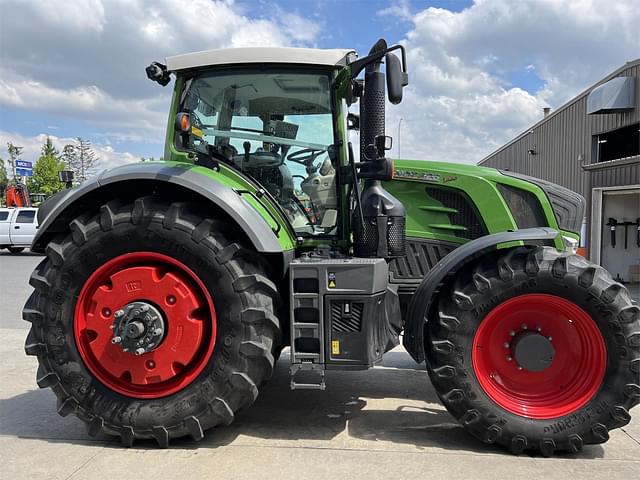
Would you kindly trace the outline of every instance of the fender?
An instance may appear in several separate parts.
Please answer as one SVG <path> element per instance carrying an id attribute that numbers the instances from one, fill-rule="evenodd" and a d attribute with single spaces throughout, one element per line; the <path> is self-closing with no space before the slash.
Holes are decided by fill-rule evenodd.
<path id="1" fill-rule="evenodd" d="M 55 233 L 65 231 L 68 227 L 69 221 L 86 207 L 82 202 L 91 194 L 122 182 L 142 180 L 173 184 L 195 192 L 217 206 L 230 216 L 246 234 L 257 251 L 267 253 L 283 253 L 283 249 L 271 227 L 251 205 L 239 194 L 234 189 L 219 183 L 207 176 L 196 172 L 196 167 L 186 164 L 134 163 L 105 171 L 92 180 L 82 183 L 79 187 L 61 192 L 51 197 L 38 211 L 39 229 L 32 244 L 32 251 L 43 253 L 47 244 Z"/>
<path id="2" fill-rule="evenodd" d="M 559 235 L 559 231 L 549 228 L 532 228 L 508 232 L 502 232 L 481 237 L 457 248 L 447 255 L 431 269 L 424 278 L 414 294 L 408 307 L 403 340 L 404 347 L 416 362 L 420 363 L 425 360 L 424 339 L 424 327 L 428 320 L 428 314 L 434 304 L 441 286 L 464 266 L 489 252 L 497 249 L 498 245 L 510 242 L 524 242 L 524 244 L 532 244 L 539 245 L 541 241 L 551 241 Z"/>

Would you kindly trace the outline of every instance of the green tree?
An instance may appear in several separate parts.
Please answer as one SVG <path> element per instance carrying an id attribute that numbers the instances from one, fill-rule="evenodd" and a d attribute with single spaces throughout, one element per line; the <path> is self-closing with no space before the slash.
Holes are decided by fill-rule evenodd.
<path id="1" fill-rule="evenodd" d="M 59 156 L 59 152 L 55 147 L 51 138 L 47 135 L 44 142 L 41 152 L 43 157 L 44 156 L 48 156 L 57 157 Z"/>
<path id="2" fill-rule="evenodd" d="M 65 185 L 58 180 L 58 173 L 65 169 L 65 163 L 58 156 L 58 150 L 54 147 L 50 138 L 46 137 L 41 153 L 33 168 L 33 176 L 28 179 L 27 185 L 31 193 L 43 193 L 49 196 L 63 189 Z"/>

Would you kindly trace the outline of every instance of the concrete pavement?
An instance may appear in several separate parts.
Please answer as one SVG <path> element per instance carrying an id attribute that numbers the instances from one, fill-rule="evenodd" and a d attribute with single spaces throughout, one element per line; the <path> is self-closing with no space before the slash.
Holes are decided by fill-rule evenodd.
<path id="1" fill-rule="evenodd" d="M 640 477 L 640 409 L 632 410 L 635 419 L 627 427 L 612 432 L 610 441 L 603 446 L 588 446 L 577 456 L 566 455 L 550 459 L 510 455 L 497 448 L 486 446 L 467 435 L 439 403 L 422 366 L 417 366 L 401 348 L 388 353 L 382 365 L 366 372 L 327 372 L 328 391 L 290 391 L 288 387 L 287 355 L 285 350 L 272 379 L 251 408 L 240 414 L 231 427 L 210 430 L 202 442 L 187 440 L 174 441 L 168 450 L 159 450 L 153 442 L 137 442 L 131 450 L 120 447 L 119 441 L 106 436 L 93 439 L 86 434 L 83 424 L 74 417 L 61 418 L 57 415 L 54 395 L 48 390 L 39 390 L 35 384 L 36 358 L 24 356 L 22 348 L 28 325 L 20 320 L 19 312 L 29 292 L 27 277 L 41 258 L 27 255 L 9 256 L 0 254 L 0 436 L 0 479 L 139 479 L 188 478 L 251 479 L 324 478 L 349 479 L 437 477 L 452 479 L 543 478 L 589 478 L 628 479 Z"/>

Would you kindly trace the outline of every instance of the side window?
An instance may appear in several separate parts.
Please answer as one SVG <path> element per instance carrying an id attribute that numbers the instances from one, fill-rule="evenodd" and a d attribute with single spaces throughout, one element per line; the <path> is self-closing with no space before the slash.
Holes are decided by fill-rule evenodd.
<path id="1" fill-rule="evenodd" d="M 6 221 L 8 217 L 8 212 L 4 211 L 2 212 L 0 212 L 0 221 Z"/>
<path id="2" fill-rule="evenodd" d="M 31 210 L 29 211 L 23 211 L 19 212 L 15 223 L 33 223 L 35 216 L 35 211 Z"/>

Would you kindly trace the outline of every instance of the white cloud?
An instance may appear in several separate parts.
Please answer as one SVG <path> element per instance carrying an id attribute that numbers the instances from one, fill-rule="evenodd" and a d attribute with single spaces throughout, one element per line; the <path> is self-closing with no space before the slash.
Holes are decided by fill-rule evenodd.
<path id="1" fill-rule="evenodd" d="M 155 136 L 161 143 L 166 122 L 171 86 L 164 89 L 146 79 L 144 68 L 151 62 L 174 54 L 207 49 L 245 46 L 312 45 L 320 31 L 316 23 L 289 12 L 283 12 L 269 20 L 249 17 L 243 4 L 230 0 L 194 0 L 187 2 L 180 0 L 79 0 L 64 2 L 43 2 L 36 0 L 0 0 L 2 15 L 0 22 L 0 106 L 69 116 L 116 133 L 120 137 L 138 135 Z"/>
<path id="2" fill-rule="evenodd" d="M 81 120 L 88 120 L 99 126 L 116 127 L 130 133 L 118 133 L 119 136 L 143 135 L 154 143 L 162 142 L 166 113 L 161 113 L 168 108 L 169 98 L 167 94 L 154 97 L 135 99 L 114 98 L 95 85 L 83 86 L 66 89 L 52 87 L 39 81 L 22 78 L 14 78 L 9 74 L 1 76 L 5 79 L 0 79 L 0 103 L 5 106 L 14 107 L 29 111 L 44 111 Z"/>
<path id="3" fill-rule="evenodd" d="M 45 134 L 43 133 L 32 136 L 26 136 L 15 133 L 0 130 L 0 145 L 3 151 L 0 157 L 7 158 L 6 150 L 4 148 L 9 141 L 17 146 L 23 147 L 21 159 L 35 163 L 40 155 L 43 144 L 47 136 L 51 139 L 55 147 L 60 151 L 67 144 L 74 143 L 74 139 Z M 140 161 L 140 157 L 129 152 L 122 152 L 114 150 L 112 146 L 101 143 L 92 143 L 92 147 L 98 159 L 96 166 L 99 171 L 119 165 Z"/>
<path id="4" fill-rule="evenodd" d="M 388 129 L 395 135 L 399 117 L 405 118 L 402 124 L 402 156 L 447 161 L 476 162 L 542 117 L 542 107 L 549 105 L 556 108 L 605 75 L 640 53 L 640 36 L 636 28 L 640 21 L 640 10 L 634 0 L 611 2 L 603 0 L 523 0 L 516 2 L 508 0 L 477 0 L 472 6 L 458 13 L 432 7 L 411 15 L 407 2 L 401 2 L 386 11 L 414 24 L 403 42 L 407 48 L 410 79 L 404 102 L 397 108 L 388 109 Z M 517 72 L 526 72 L 537 75 L 542 80 L 543 88 L 526 91 L 511 84 L 510 75 Z"/>
<path id="5" fill-rule="evenodd" d="M 73 2 L 39 2 L 38 7 L 34 12 L 34 16 L 65 29 L 71 29 L 77 31 L 95 31 L 99 32 L 103 30 L 105 21 L 105 12 L 103 4 L 100 0 L 77 0 Z M 6 8 L 11 8 L 11 2 L 7 2 Z"/>

